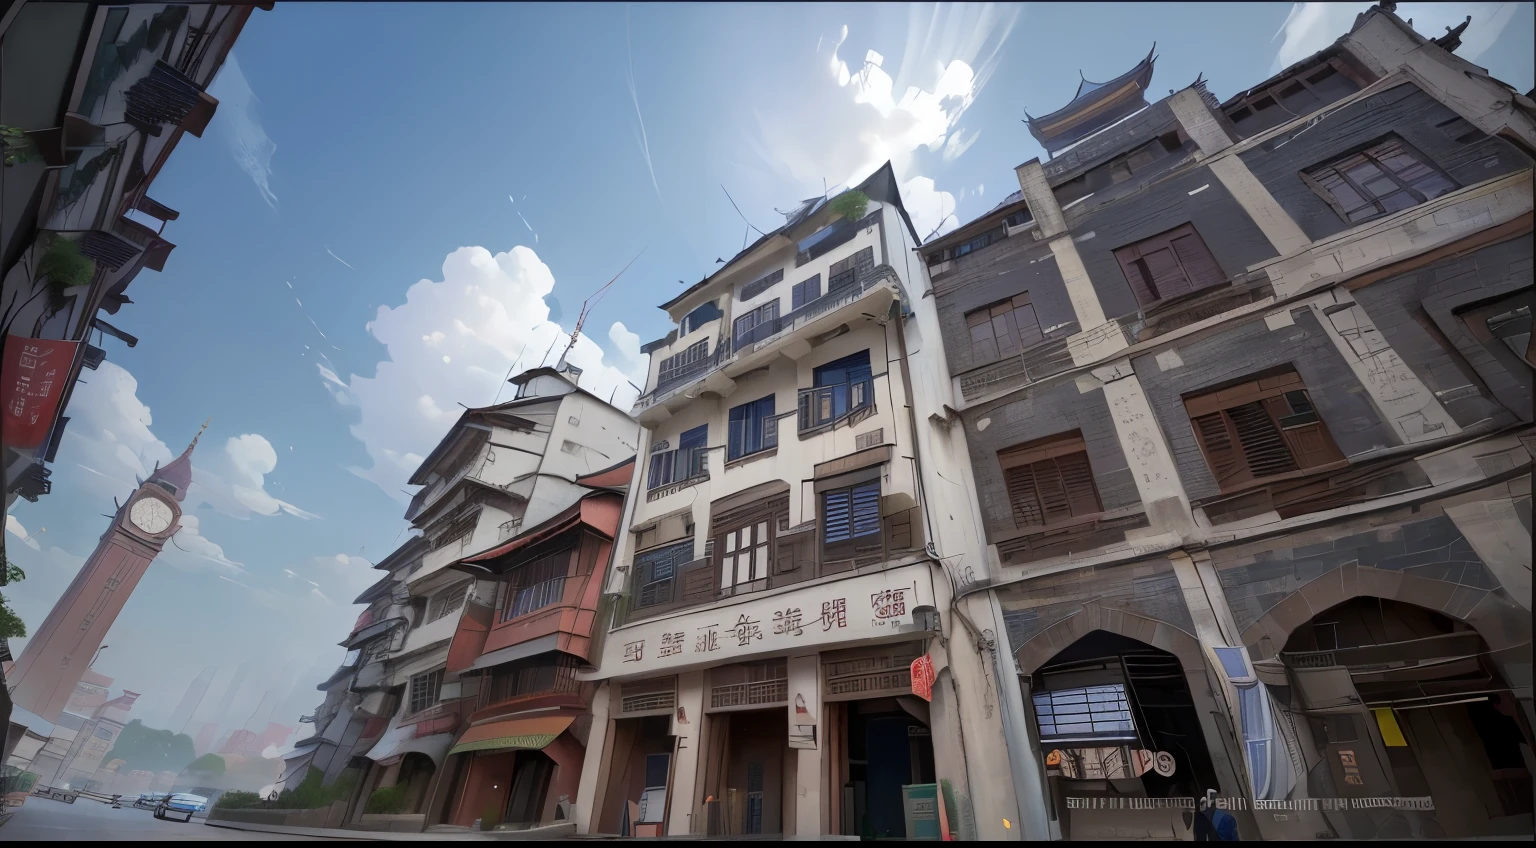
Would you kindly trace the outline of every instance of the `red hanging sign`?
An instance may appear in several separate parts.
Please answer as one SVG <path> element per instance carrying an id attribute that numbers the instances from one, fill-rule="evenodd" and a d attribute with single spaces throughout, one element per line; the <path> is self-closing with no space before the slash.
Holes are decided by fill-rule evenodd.
<path id="1" fill-rule="evenodd" d="M 924 700 L 931 702 L 932 698 L 932 688 L 936 678 L 936 672 L 931 658 L 926 654 L 912 661 L 910 668 L 913 693 Z"/>
<path id="2" fill-rule="evenodd" d="M 73 363 L 78 342 L 7 336 L 5 340 L 3 365 L 0 365 L 0 380 L 4 387 L 3 430 L 0 434 L 7 447 L 23 450 L 37 448 L 46 440 L 52 427 L 59 400 Z"/>

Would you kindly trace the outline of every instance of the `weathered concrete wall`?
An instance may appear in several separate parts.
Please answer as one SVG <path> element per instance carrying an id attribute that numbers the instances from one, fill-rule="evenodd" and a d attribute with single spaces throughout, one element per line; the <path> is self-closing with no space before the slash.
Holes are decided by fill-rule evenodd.
<path id="1" fill-rule="evenodd" d="M 1375 448 L 1399 444 L 1391 428 L 1381 421 L 1363 387 L 1318 324 L 1311 310 L 1298 309 L 1290 313 L 1294 323 L 1272 330 L 1262 318 L 1235 324 L 1176 348 L 1179 364 L 1162 371 L 1174 358 L 1154 353 L 1138 357 L 1132 362 L 1166 436 L 1190 499 L 1214 496 L 1219 490 L 1198 446 L 1181 396 L 1289 362 L 1301 377 L 1324 423 L 1346 457 Z"/>
<path id="2" fill-rule="evenodd" d="M 1011 647 L 1015 652 L 1037 634 L 1076 612 L 1089 601 L 1169 623 L 1190 634 L 1195 630 L 1172 565 L 1168 560 L 1160 559 L 1132 564 L 1091 567 L 1047 576 L 1003 587 L 997 593 L 1002 608 Z"/>
<path id="3" fill-rule="evenodd" d="M 955 269 L 934 281 L 939 318 L 947 358 L 952 375 L 989 363 L 972 356 L 969 333 L 964 313 L 1024 292 L 1028 292 L 1042 331 L 1050 338 L 1074 334 L 1080 330 L 1056 258 L 1048 244 L 1034 240 L 1029 230 L 955 260 Z"/>
<path id="4" fill-rule="evenodd" d="M 994 532 L 1012 529 L 1014 524 L 997 452 L 1007 447 L 1077 429 L 1081 430 L 1102 504 L 1106 511 L 1137 505 L 1141 500 L 1115 427 L 1113 416 L 1101 387 L 1083 393 L 1076 381 L 1066 381 L 1016 394 L 1008 400 L 965 412 L 966 434 L 986 527 Z"/>
<path id="5" fill-rule="evenodd" d="M 1457 114 L 1412 84 L 1406 83 L 1339 109 L 1311 127 L 1300 127 L 1239 155 L 1243 161 L 1311 240 L 1321 239 L 1352 228 L 1298 176 L 1303 170 L 1347 154 L 1390 134 L 1398 135 L 1463 187 L 1530 166 L 1530 161 L 1510 144 L 1486 135 L 1463 122 L 1454 123 L 1460 129 L 1451 134 L 1437 126 L 1455 119 Z M 1477 138 L 1464 144 L 1454 137 L 1477 131 Z"/>
<path id="6" fill-rule="evenodd" d="M 1075 216 L 1077 209 L 1068 210 L 1068 222 L 1080 255 L 1108 318 L 1132 314 L 1141 308 L 1112 252 L 1116 249 L 1187 223 L 1192 223 L 1228 278 L 1237 275 L 1252 265 L 1278 255 L 1268 239 L 1216 176 L 1204 166 L 1149 187 L 1133 199 L 1128 199 Z"/>
<path id="7" fill-rule="evenodd" d="M 1461 256 L 1447 259 L 1354 291 L 1355 299 L 1376 322 L 1377 328 L 1403 359 L 1437 396 L 1459 425 L 1465 426 L 1485 418 L 1532 421 L 1532 373 L 1510 371 L 1468 332 L 1466 323 L 1454 313 L 1462 307 L 1533 285 L 1532 245 L 1528 234 Z M 1444 350 L 1415 314 L 1420 308 L 1455 347 L 1455 352 Z"/>

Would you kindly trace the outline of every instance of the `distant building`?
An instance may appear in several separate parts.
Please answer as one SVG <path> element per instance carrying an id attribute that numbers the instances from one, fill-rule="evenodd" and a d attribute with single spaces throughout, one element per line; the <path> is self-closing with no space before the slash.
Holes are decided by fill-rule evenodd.
<path id="1" fill-rule="evenodd" d="M 190 682 L 186 691 L 172 714 L 168 729 L 175 733 L 184 733 L 194 714 L 201 703 L 217 671 L 216 667 L 208 667 Z"/>

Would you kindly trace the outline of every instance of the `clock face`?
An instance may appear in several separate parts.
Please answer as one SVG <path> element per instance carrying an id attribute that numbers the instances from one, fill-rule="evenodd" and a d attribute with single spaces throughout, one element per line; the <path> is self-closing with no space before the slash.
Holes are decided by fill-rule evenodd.
<path id="1" fill-rule="evenodd" d="M 153 497 L 143 497 L 132 505 L 129 516 L 132 523 L 139 529 L 152 535 L 161 533 L 175 520 L 172 510 L 163 500 Z"/>

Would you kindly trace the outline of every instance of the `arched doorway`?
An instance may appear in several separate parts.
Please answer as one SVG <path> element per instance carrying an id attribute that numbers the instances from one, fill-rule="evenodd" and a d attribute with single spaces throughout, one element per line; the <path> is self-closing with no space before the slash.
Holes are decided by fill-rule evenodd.
<path id="1" fill-rule="evenodd" d="M 1270 687 L 1283 708 L 1294 716 L 1310 797 L 1348 799 L 1431 799 L 1432 805 L 1411 802 L 1336 810 L 1325 815 L 1339 835 L 1346 838 L 1463 837 L 1529 835 L 1532 831 L 1532 733 L 1526 717 L 1484 638 L 1471 624 L 1410 602 L 1360 595 L 1329 607 L 1293 629 L 1270 666 L 1287 685 Z"/>
<path id="2" fill-rule="evenodd" d="M 1192 816 L 1186 805 L 1210 788 L 1229 798 L 1237 795 L 1238 786 L 1210 714 L 1216 708 L 1199 647 L 1192 637 L 1150 620 L 1140 620 L 1120 612 L 1086 608 L 1062 633 L 1044 632 L 1019 649 L 1019 658 L 1027 689 L 1026 709 L 1046 767 L 1050 801 L 1063 838 L 1076 841 L 1127 837 L 1189 839 Z M 1098 620 L 1097 611 L 1128 625 L 1131 632 L 1152 634 L 1161 647 L 1119 632 L 1092 627 Z M 1064 635 L 1076 638 L 1047 656 L 1046 649 L 1062 644 Z M 1184 656 L 1165 648 L 1177 647 Z"/>
<path id="3" fill-rule="evenodd" d="M 401 762 L 397 785 L 404 787 L 403 804 L 403 812 L 409 814 L 417 814 L 422 812 L 426 796 L 437 767 L 430 757 L 417 751 L 405 754 Z"/>

